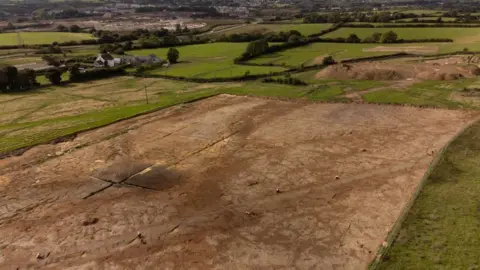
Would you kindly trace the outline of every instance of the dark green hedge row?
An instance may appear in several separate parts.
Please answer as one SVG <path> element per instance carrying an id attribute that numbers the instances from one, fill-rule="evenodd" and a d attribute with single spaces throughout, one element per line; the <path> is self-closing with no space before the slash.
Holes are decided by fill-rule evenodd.
<path id="1" fill-rule="evenodd" d="M 399 39 L 391 43 L 420 43 L 439 42 L 453 42 L 453 40 L 448 38 L 433 38 L 429 39 Z M 361 41 L 359 42 L 348 42 L 346 38 L 318 38 L 316 39 L 310 39 L 311 44 L 312 43 L 365 43 L 380 44 L 384 44 L 386 43 L 366 42 Z"/>
<path id="2" fill-rule="evenodd" d="M 297 78 L 288 77 L 286 78 L 276 78 L 267 77 L 262 80 L 262 82 L 267 83 L 274 83 L 291 85 L 304 86 L 308 85 L 307 83 Z"/>
<path id="3" fill-rule="evenodd" d="M 348 24 L 343 24 L 342 27 L 355 28 L 476 28 L 480 27 L 480 24 L 453 24 L 455 25 L 442 23 L 432 24 L 405 23 L 399 24 L 387 24 L 375 25 L 366 23 L 364 24 L 352 24 L 346 23 Z"/>
<path id="4" fill-rule="evenodd" d="M 321 32 L 309 35 L 308 37 L 317 37 L 322 36 L 328 33 L 335 31 L 343 26 L 342 22 L 337 24 L 335 24 L 329 28 L 322 31 Z"/>
<path id="5" fill-rule="evenodd" d="M 118 66 L 120 67 L 108 68 L 92 69 L 81 72 L 70 72 L 70 81 L 73 82 L 87 81 L 101 79 L 116 76 L 124 75 L 126 74 L 125 69 L 126 66 Z"/>
<path id="6" fill-rule="evenodd" d="M 375 56 L 366 57 L 351 59 L 342 60 L 341 63 L 353 63 L 360 62 L 377 60 L 388 59 L 403 57 L 412 56 L 419 56 L 417 55 L 402 52 L 398 53 L 385 55 Z"/>

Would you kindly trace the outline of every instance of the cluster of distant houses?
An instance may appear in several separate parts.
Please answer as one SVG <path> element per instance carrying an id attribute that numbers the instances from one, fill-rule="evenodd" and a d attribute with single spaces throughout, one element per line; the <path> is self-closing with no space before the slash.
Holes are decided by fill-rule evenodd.
<path id="1" fill-rule="evenodd" d="M 130 64 L 134 66 L 138 66 L 144 64 L 150 65 L 159 64 L 163 64 L 168 65 L 164 59 L 159 58 L 153 54 L 146 56 L 123 56 L 116 58 L 111 55 L 112 54 L 107 53 L 103 53 L 98 55 L 94 62 L 94 67 L 98 68 L 109 67 L 113 67 L 121 65 Z"/>

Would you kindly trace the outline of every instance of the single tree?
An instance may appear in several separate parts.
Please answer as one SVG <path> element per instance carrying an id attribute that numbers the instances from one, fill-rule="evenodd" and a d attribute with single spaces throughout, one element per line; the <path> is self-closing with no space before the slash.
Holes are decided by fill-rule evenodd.
<path id="1" fill-rule="evenodd" d="M 7 29 L 12 30 L 10 29 L 15 29 L 15 27 L 12 22 L 9 22 L 6 27 L 5 29 Z"/>
<path id="2" fill-rule="evenodd" d="M 394 43 L 396 42 L 398 38 L 397 34 L 393 31 L 389 30 L 391 31 L 388 31 L 383 34 L 381 39 L 382 43 Z"/>
<path id="3" fill-rule="evenodd" d="M 288 43 L 293 43 L 293 44 L 297 43 L 301 40 L 300 37 L 301 36 L 295 35 L 291 35 L 288 39 Z"/>
<path id="4" fill-rule="evenodd" d="M 332 56 L 327 56 L 323 58 L 322 63 L 324 65 L 330 65 L 335 64 L 335 61 Z"/>
<path id="5" fill-rule="evenodd" d="M 14 66 L 8 66 L 5 68 L 5 72 L 7 81 L 8 88 L 11 90 L 15 88 L 17 83 L 18 69 Z"/>
<path id="6" fill-rule="evenodd" d="M 47 71 L 45 75 L 48 80 L 53 84 L 56 85 L 60 84 L 61 80 L 61 78 L 62 72 L 57 68 L 52 68 L 48 70 Z"/>
<path id="7" fill-rule="evenodd" d="M 125 50 L 131 50 L 133 47 L 133 43 L 132 41 L 128 41 L 124 43 L 123 48 Z"/>
<path id="8" fill-rule="evenodd" d="M 171 48 L 168 50 L 167 57 L 167 58 L 171 65 L 172 64 L 177 63 L 179 58 L 179 51 L 175 48 Z"/>
<path id="9" fill-rule="evenodd" d="M 355 34 L 351 33 L 353 34 L 350 34 L 348 38 L 346 40 L 347 43 L 359 43 L 361 41 L 359 37 Z"/>
<path id="10" fill-rule="evenodd" d="M 61 65 L 61 61 L 57 57 L 50 55 L 43 55 L 42 58 L 42 60 L 46 62 L 48 65 L 58 67 Z"/>
<path id="11" fill-rule="evenodd" d="M 57 26 L 57 30 L 61 32 L 65 32 L 68 31 L 68 28 L 65 26 L 61 24 Z"/>
<path id="12" fill-rule="evenodd" d="M 373 41 L 377 43 L 380 42 L 382 35 L 381 33 L 377 32 L 376 32 L 372 34 L 372 37 Z"/>
<path id="13" fill-rule="evenodd" d="M 181 25 L 180 24 L 176 24 L 175 27 L 175 32 L 177 33 L 181 33 L 182 31 Z"/>
<path id="14" fill-rule="evenodd" d="M 79 79 L 80 71 L 79 65 L 77 64 L 73 64 L 68 67 L 69 75 L 70 82 L 71 81 L 75 81 Z"/>
<path id="15" fill-rule="evenodd" d="M 81 28 L 77 25 L 72 25 L 69 27 L 69 31 L 71 32 L 75 32 L 74 33 L 80 32 Z"/>

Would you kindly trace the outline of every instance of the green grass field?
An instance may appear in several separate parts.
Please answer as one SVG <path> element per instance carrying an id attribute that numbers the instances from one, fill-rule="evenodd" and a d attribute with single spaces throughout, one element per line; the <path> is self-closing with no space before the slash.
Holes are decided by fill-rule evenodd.
<path id="1" fill-rule="evenodd" d="M 480 104 L 475 100 L 478 98 L 463 98 L 461 90 L 478 82 L 474 79 L 463 79 L 465 80 L 449 81 L 426 81 L 412 85 L 406 89 L 388 89 L 367 93 L 361 97 L 366 101 L 376 103 L 401 104 L 422 105 L 427 105 L 442 108 L 450 108 L 467 109 L 478 108 Z"/>
<path id="2" fill-rule="evenodd" d="M 440 15 L 444 13 L 444 11 L 440 10 L 421 9 L 407 9 L 405 10 L 399 10 L 398 13 L 411 13 L 419 15 L 425 14 L 428 15 L 432 15 L 437 14 L 435 15 Z"/>
<path id="3" fill-rule="evenodd" d="M 353 58 L 391 54 L 393 52 L 366 52 L 365 49 L 376 47 L 376 45 L 368 44 L 329 43 L 314 43 L 309 45 L 295 48 L 272 54 L 265 55 L 254 59 L 250 61 L 251 63 L 262 64 L 268 64 L 294 66 L 320 64 L 324 56 L 332 55 L 336 61 Z"/>
<path id="4" fill-rule="evenodd" d="M 0 34 L 0 46 L 5 45 L 18 45 L 23 42 L 23 44 L 29 45 L 30 44 L 50 44 L 54 42 L 77 41 L 91 39 L 95 39 L 91 34 L 81 33 L 55 32 L 21 32 L 19 33 L 4 33 Z"/>
<path id="5" fill-rule="evenodd" d="M 420 24 L 422 20 L 436 20 L 440 17 L 436 16 L 431 16 L 433 17 L 425 17 L 417 18 L 419 21 Z M 442 21 L 445 22 L 451 22 L 456 20 L 456 18 L 450 17 L 442 17 Z M 407 18 L 403 19 L 397 20 L 394 22 L 411 22 L 415 19 L 413 18 Z"/>
<path id="6" fill-rule="evenodd" d="M 43 59 L 42 61 L 41 57 L 23 56 L 17 56 L 19 57 L 0 58 L 0 64 L 11 65 L 18 65 L 32 63 L 43 63 Z"/>
<path id="7" fill-rule="evenodd" d="M 272 32 L 278 32 L 283 31 L 296 30 L 306 36 L 312 34 L 318 33 L 332 26 L 332 24 L 252 24 L 222 32 L 221 34 L 225 34 L 227 35 L 235 33 L 244 33 L 259 32 L 263 33 Z"/>
<path id="8" fill-rule="evenodd" d="M 243 76 L 247 71 L 251 74 L 267 74 L 271 72 L 283 71 L 284 69 L 280 67 L 264 67 L 235 65 L 233 62 L 234 58 L 241 55 L 244 51 L 247 45 L 246 43 L 213 43 L 178 47 L 180 54 L 180 63 L 171 66 L 167 68 L 160 68 L 149 72 L 149 74 L 158 75 L 165 75 L 191 77 L 199 78 L 226 77 Z M 136 55 L 144 55 L 155 54 L 159 57 L 166 58 L 168 48 L 163 48 L 159 49 L 148 49 L 128 52 L 129 54 Z"/>
<path id="9" fill-rule="evenodd" d="M 480 123 L 479 121 L 457 138 L 446 151 L 428 179 L 426 184 L 407 216 L 389 251 L 377 269 L 479 269 L 480 261 L 478 254 L 480 254 L 480 206 L 479 202 L 480 186 L 478 179 L 480 172 Z"/>
<path id="10" fill-rule="evenodd" d="M 478 28 L 435 28 L 430 28 L 341 28 L 336 31 L 326 34 L 324 37 L 328 38 L 347 37 L 351 34 L 355 34 L 361 38 L 364 38 L 371 35 L 375 32 L 383 33 L 392 30 L 396 32 L 399 38 L 408 39 L 417 39 L 440 38 L 451 38 L 457 43 L 472 43 L 480 41 L 480 32 Z"/>

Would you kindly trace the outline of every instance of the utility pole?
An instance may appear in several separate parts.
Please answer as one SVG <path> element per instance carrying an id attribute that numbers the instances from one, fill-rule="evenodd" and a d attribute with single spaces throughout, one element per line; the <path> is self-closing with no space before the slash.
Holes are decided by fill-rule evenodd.
<path id="1" fill-rule="evenodd" d="M 146 103 L 149 104 L 149 102 L 147 88 L 146 84 L 144 84 L 144 89 L 145 93 Z"/>

